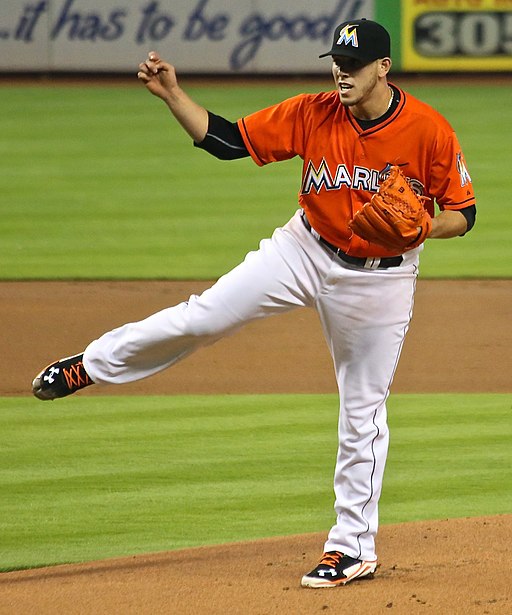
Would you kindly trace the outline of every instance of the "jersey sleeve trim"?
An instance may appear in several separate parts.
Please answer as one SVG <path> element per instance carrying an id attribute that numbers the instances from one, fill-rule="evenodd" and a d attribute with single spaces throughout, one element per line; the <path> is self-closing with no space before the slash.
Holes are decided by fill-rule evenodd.
<path id="1" fill-rule="evenodd" d="M 250 154 L 252 159 L 260 166 L 264 166 L 265 162 L 259 155 L 255 149 L 253 145 L 246 126 L 244 117 L 238 120 L 238 126 L 240 130 L 241 135 L 246 147 Z"/>
<path id="2" fill-rule="evenodd" d="M 440 210 L 449 209 L 457 210 L 462 209 L 476 205 L 476 200 L 474 196 L 472 196 L 464 201 L 453 203 L 438 203 Z"/>

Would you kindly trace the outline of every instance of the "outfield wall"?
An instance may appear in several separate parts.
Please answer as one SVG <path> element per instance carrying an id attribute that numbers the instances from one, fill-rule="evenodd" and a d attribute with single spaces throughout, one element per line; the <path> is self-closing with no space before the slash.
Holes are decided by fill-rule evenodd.
<path id="1" fill-rule="evenodd" d="M 175 64 L 182 73 L 242 74 L 325 74 L 327 59 L 319 60 L 318 55 L 330 47 L 334 26 L 343 21 L 364 17 L 381 21 L 392 33 L 394 69 L 403 72 L 469 71 L 512 71 L 512 0 L 313 0 L 239 0 L 229 2 L 225 0 L 7 0 L 0 4 L 0 72 L 132 72 L 149 50 L 155 49 Z"/>

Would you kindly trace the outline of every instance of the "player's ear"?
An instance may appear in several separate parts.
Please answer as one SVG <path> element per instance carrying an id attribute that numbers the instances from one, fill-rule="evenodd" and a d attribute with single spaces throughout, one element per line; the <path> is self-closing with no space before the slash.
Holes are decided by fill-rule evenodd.
<path id="1" fill-rule="evenodd" d="M 391 58 L 387 57 L 386 58 L 382 58 L 378 60 L 378 62 L 379 76 L 383 77 L 387 75 L 389 72 L 391 68 L 392 63 Z"/>

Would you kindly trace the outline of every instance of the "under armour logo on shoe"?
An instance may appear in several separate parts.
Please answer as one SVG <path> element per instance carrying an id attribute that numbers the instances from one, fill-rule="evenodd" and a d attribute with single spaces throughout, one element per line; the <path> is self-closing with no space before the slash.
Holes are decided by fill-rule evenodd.
<path id="1" fill-rule="evenodd" d="M 326 570 L 322 569 L 318 571 L 318 575 L 322 577 L 325 577 L 326 574 L 331 574 L 332 578 L 333 577 L 337 576 L 337 573 L 335 569 L 330 569 Z"/>
<path id="2" fill-rule="evenodd" d="M 55 375 L 56 375 L 60 373 L 60 368 L 52 367 L 49 370 L 48 374 L 43 377 L 43 380 L 49 382 L 47 383 L 52 384 L 55 380 Z"/>

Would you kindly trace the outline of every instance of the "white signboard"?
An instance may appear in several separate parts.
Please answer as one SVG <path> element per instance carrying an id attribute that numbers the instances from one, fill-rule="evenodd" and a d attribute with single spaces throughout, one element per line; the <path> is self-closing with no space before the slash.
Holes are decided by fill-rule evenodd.
<path id="1" fill-rule="evenodd" d="M 334 27 L 343 21 L 363 17 L 373 19 L 373 0 L 211 0 L 1 0 L 0 5 L 0 71 L 72 71 L 133 72 L 149 50 L 155 50 L 178 67 L 181 73 L 313 73 L 325 71 L 325 62 L 318 59 L 319 54 L 329 49 Z"/>

